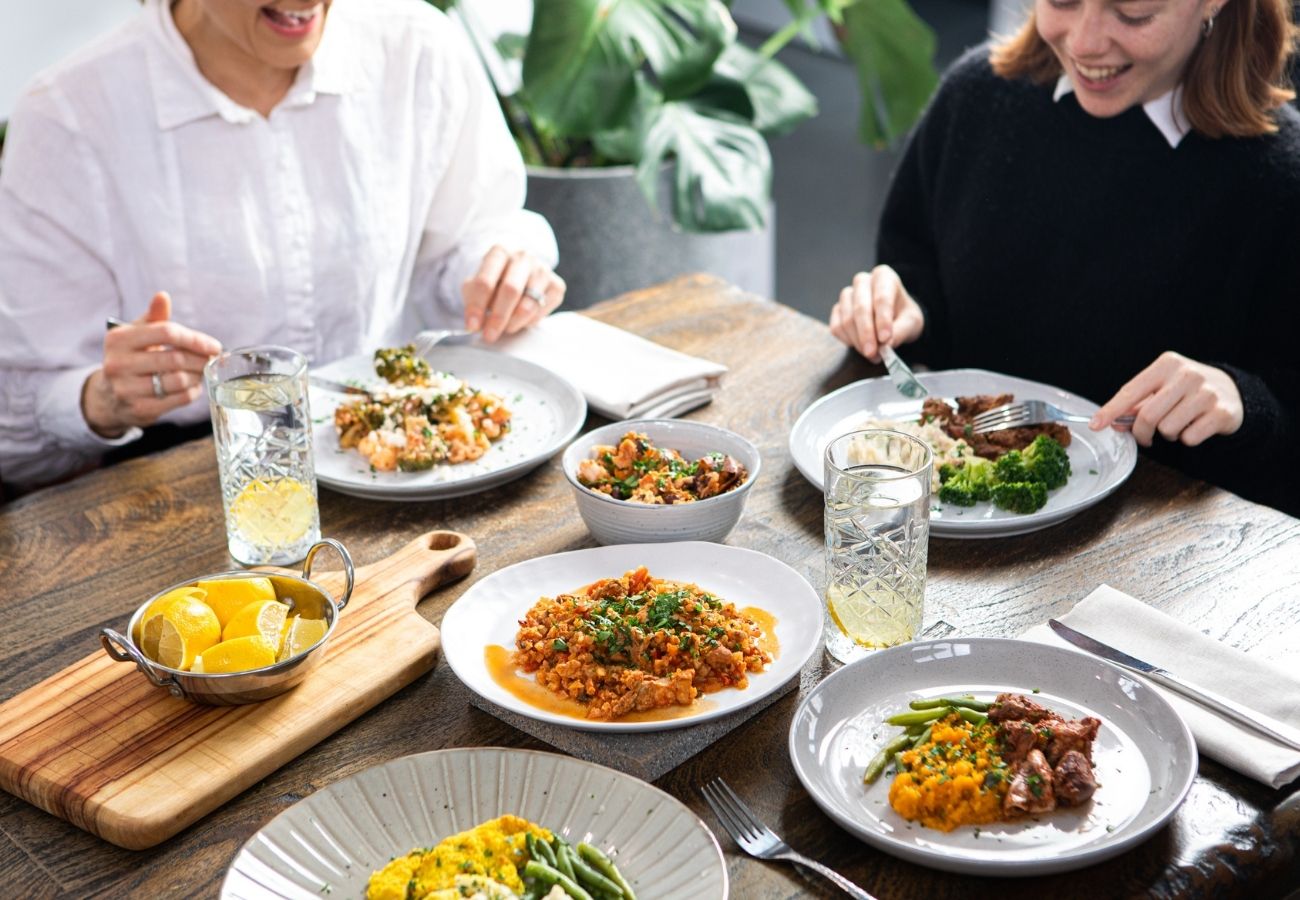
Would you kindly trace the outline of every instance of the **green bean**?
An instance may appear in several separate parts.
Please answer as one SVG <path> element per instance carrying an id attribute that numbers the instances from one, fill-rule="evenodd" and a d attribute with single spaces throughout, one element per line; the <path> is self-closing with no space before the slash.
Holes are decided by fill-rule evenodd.
<path id="1" fill-rule="evenodd" d="M 976 700 L 973 696 L 968 695 L 960 697 L 943 697 L 918 700 L 914 700 L 909 703 L 910 708 L 914 710 L 931 709 L 946 706 L 971 709 L 981 712 L 986 712 L 992 706 L 990 702 Z"/>
<path id="2" fill-rule="evenodd" d="M 938 708 L 897 713 L 885 719 L 886 724 L 904 726 L 930 722 L 940 719 L 953 712 L 953 708 L 949 705 Z"/>
<path id="3" fill-rule="evenodd" d="M 910 701 L 909 706 L 912 710 L 931 709 L 947 705 L 954 705 L 954 698 L 936 697 L 934 698 L 917 699 Z M 964 695 L 958 699 L 973 700 L 973 695 Z"/>
<path id="4" fill-rule="evenodd" d="M 530 855 L 535 859 L 552 867 L 556 867 L 556 861 L 555 851 L 550 842 L 538 838 L 534 838 L 534 845 L 537 852 Z"/>
<path id="5" fill-rule="evenodd" d="M 988 717 L 981 712 L 972 709 L 960 708 L 955 711 L 965 720 L 973 724 L 982 724 L 986 722 Z"/>
<path id="6" fill-rule="evenodd" d="M 919 736 L 912 740 L 911 745 L 913 749 L 920 747 L 930 740 L 932 732 L 932 726 L 928 726 Z"/>
<path id="7" fill-rule="evenodd" d="M 594 900 L 591 894 L 575 882 L 573 878 L 558 870 L 536 860 L 530 860 L 525 864 L 524 875 L 542 881 L 548 884 L 558 884 L 575 900 Z"/>
<path id="8" fill-rule="evenodd" d="M 926 722 L 918 723 L 906 727 L 905 732 L 908 736 L 914 737 L 930 729 L 932 723 Z"/>
<path id="9" fill-rule="evenodd" d="M 903 752 L 899 751 L 894 754 L 894 760 L 897 772 L 901 773 L 909 770 L 903 759 Z"/>
<path id="10" fill-rule="evenodd" d="M 911 746 L 911 739 L 906 733 L 897 736 L 883 746 L 871 760 L 868 764 L 864 773 L 863 780 L 864 784 L 870 784 L 877 780 L 893 754 Z"/>
<path id="11" fill-rule="evenodd" d="M 611 895 L 617 898 L 623 898 L 622 889 L 619 885 L 591 866 L 576 854 L 569 853 L 569 861 L 574 870 L 576 880 L 586 887 L 603 895 Z"/>
<path id="12" fill-rule="evenodd" d="M 555 850 L 556 854 L 556 864 L 554 867 L 572 880 L 575 876 L 569 857 L 571 850 L 568 843 L 557 837 Z"/>
<path id="13" fill-rule="evenodd" d="M 617 884 L 625 900 L 636 900 L 633 890 L 613 861 L 596 846 L 581 841 L 577 846 L 578 854 L 589 864 Z"/>

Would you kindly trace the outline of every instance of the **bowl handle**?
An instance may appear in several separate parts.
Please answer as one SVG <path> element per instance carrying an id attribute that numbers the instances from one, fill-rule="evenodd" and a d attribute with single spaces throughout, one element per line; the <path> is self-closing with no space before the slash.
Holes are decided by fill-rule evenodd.
<path id="1" fill-rule="evenodd" d="M 339 541 L 329 538 L 322 538 L 309 549 L 303 564 L 302 577 L 306 580 L 311 581 L 311 569 L 314 558 L 318 551 L 327 546 L 333 548 L 341 558 L 344 565 L 346 580 L 346 586 L 342 597 L 337 603 L 337 609 L 341 611 L 345 608 L 350 599 L 354 587 L 355 575 L 353 562 L 349 553 Z"/>
<path id="2" fill-rule="evenodd" d="M 158 687 L 166 688 L 173 696 L 184 698 L 184 691 L 172 676 L 158 674 L 149 660 L 128 640 L 121 634 L 110 628 L 103 628 L 101 632 L 101 643 L 110 657 L 119 662 L 134 661 L 139 669 L 151 683 Z"/>

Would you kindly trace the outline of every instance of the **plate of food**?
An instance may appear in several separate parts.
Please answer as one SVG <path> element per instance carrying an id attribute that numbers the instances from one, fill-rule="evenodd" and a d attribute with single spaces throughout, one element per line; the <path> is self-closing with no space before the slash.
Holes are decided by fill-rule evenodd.
<path id="1" fill-rule="evenodd" d="M 687 726 L 726 715 L 771 695 L 794 678 L 821 641 L 821 601 L 806 580 L 788 566 L 760 552 L 706 542 L 613 545 L 550 555 L 512 565 L 475 582 L 447 611 L 441 624 L 444 658 L 463 682 L 483 698 L 520 715 L 580 730 L 618 732 L 651 731 Z"/>
<path id="2" fill-rule="evenodd" d="M 558 754 L 499 748 L 456 748 L 399 757 L 336 782 L 291 806 L 252 835 L 231 862 L 221 888 L 221 900 L 272 897 L 313 900 L 326 896 L 375 900 L 463 900 L 559 900 L 579 895 L 565 890 L 566 882 L 595 896 L 644 900 L 687 900 L 728 897 L 728 878 L 722 854 L 713 834 L 689 809 L 673 797 L 629 775 Z"/>
<path id="3" fill-rule="evenodd" d="M 555 454 L 574 438 L 586 417 L 586 400 L 572 384 L 536 364 L 474 346 L 438 346 L 430 363 L 412 354 L 409 348 L 381 348 L 372 356 L 350 356 L 313 371 L 310 389 L 315 469 L 318 482 L 339 492 L 365 498 L 414 501 L 454 497 L 491 488 L 523 475 Z M 325 382 L 344 389 L 323 388 Z"/>
<path id="4" fill-rule="evenodd" d="M 904 859 L 938 869 L 989 875 L 1036 875 L 1079 868 L 1115 856 L 1149 838 L 1169 820 L 1190 789 L 1197 770 L 1197 751 L 1190 731 L 1170 705 L 1149 686 L 1118 667 L 1074 651 L 1029 642 L 999 639 L 955 639 L 917 643 L 880 651 L 829 676 L 803 700 L 790 725 L 789 750 L 796 774 L 819 806 L 840 825 L 873 846 Z"/>
<path id="5" fill-rule="evenodd" d="M 969 427 L 969 420 L 982 411 L 1004 403 L 1035 399 L 1051 402 L 1070 413 L 1091 416 L 1099 407 L 1090 401 L 1048 385 L 988 371 L 968 369 L 918 374 L 918 378 L 931 394 L 923 401 L 904 398 L 887 376 L 855 382 L 817 400 L 797 419 L 788 442 L 796 468 L 815 486 L 822 489 L 825 447 L 837 436 L 865 428 L 894 428 L 927 440 L 935 453 L 930 520 L 931 535 L 961 538 L 1004 537 L 1052 526 L 1103 500 L 1128 478 L 1136 464 L 1137 446 L 1131 435 L 1109 429 L 1096 433 L 1084 426 L 1055 423 L 977 435 Z M 1062 450 L 1067 465 L 1059 465 Z"/>

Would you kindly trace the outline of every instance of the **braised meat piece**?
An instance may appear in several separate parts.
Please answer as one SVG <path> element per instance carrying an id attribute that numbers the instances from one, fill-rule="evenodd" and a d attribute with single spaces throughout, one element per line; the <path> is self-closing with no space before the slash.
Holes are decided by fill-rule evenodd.
<path id="1" fill-rule="evenodd" d="M 1003 803 L 1003 813 L 1009 816 L 1050 812 L 1057 806 L 1052 771 L 1041 751 L 1035 749 L 1030 751 L 1025 759 L 1014 766 L 1012 780 Z"/>
<path id="2" fill-rule="evenodd" d="M 1069 446 L 1071 439 L 1069 428 L 1059 423 L 1047 423 L 986 433 L 976 433 L 970 428 L 973 418 L 993 408 L 1014 402 L 1014 394 L 980 395 L 956 398 L 958 406 L 956 411 L 945 401 L 939 398 L 928 398 L 923 402 L 922 415 L 935 421 L 952 439 L 965 441 L 978 456 L 994 460 L 1010 449 L 1025 449 L 1040 434 L 1047 434 L 1065 447 Z"/>
<path id="3" fill-rule="evenodd" d="M 1053 719 L 1057 718 L 1056 714 L 1033 701 L 1021 694 L 1009 693 L 999 694 L 988 713 L 989 718 L 995 722 L 1021 720 L 1029 722 L 1036 722 L 1046 719 Z"/>
<path id="4" fill-rule="evenodd" d="M 1076 750 L 1068 750 L 1062 755 L 1053 772 L 1053 785 L 1057 802 L 1061 806 L 1074 806 L 1082 804 L 1090 798 L 1098 787 L 1089 759 L 1082 753 Z M 1096 719 L 1085 720 L 1095 722 Z"/>
<path id="5" fill-rule="evenodd" d="M 1091 763 L 1091 748 L 1100 727 L 1100 721 L 1092 716 L 1075 720 L 1058 720 L 1049 725 L 1050 732 L 1047 736 L 1047 745 L 1046 754 L 1049 761 L 1056 766 L 1069 752 L 1079 752 Z"/>
<path id="6" fill-rule="evenodd" d="M 1030 751 L 1036 749 L 1041 752 L 1046 750 L 1046 739 L 1040 734 L 1038 726 L 1026 721 L 1006 721 L 1001 723 L 1001 734 L 1003 742 L 1003 756 L 1010 763 L 1016 763 L 1026 759 Z"/>

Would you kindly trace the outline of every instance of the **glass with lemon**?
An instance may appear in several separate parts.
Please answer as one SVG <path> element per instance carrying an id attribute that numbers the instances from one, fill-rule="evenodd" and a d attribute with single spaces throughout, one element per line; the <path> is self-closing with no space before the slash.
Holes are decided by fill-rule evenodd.
<path id="1" fill-rule="evenodd" d="M 229 552 L 236 561 L 251 565 L 292 563 L 302 559 L 320 536 L 316 486 L 312 454 L 306 358 L 293 350 L 272 345 L 230 350 L 209 361 L 205 369 L 223 497 Z"/>
<path id="2" fill-rule="evenodd" d="M 929 517 L 932 453 L 927 443 L 909 435 L 887 430 L 864 430 L 838 437 L 826 447 L 824 471 L 824 517 L 826 580 L 825 648 L 836 660 L 847 663 L 880 649 L 911 641 L 921 627 L 928 554 Z"/>

